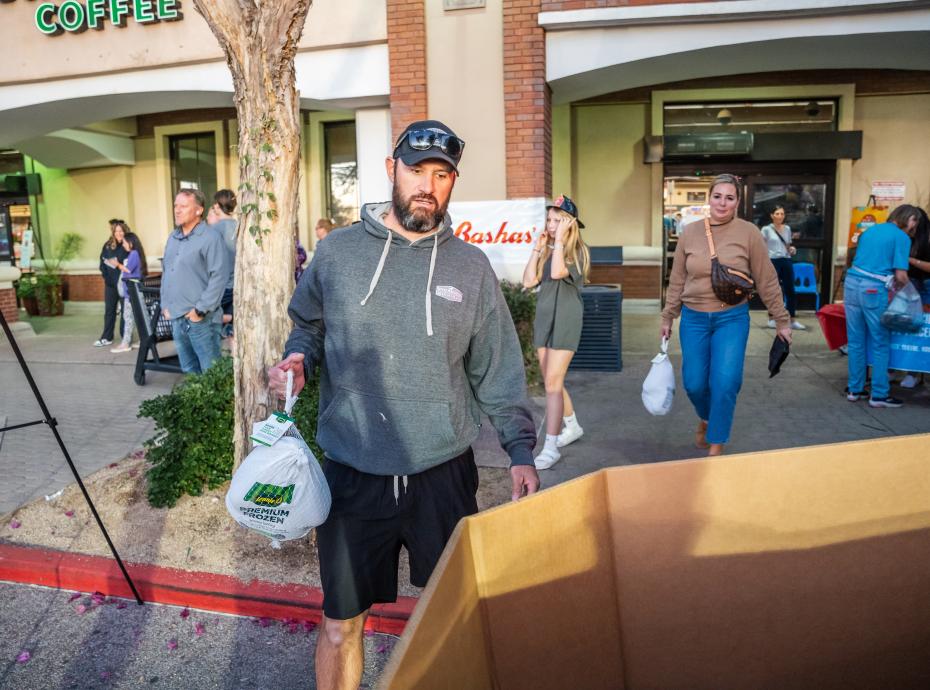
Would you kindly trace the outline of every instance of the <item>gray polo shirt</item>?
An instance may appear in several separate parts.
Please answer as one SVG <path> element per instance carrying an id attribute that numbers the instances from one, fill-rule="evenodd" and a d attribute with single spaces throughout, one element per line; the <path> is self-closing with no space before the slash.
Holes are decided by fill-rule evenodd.
<path id="1" fill-rule="evenodd" d="M 204 222 L 199 222 L 187 236 L 177 226 L 168 238 L 163 259 L 163 272 L 161 286 L 161 307 L 168 310 L 171 319 L 182 317 L 193 308 L 209 314 L 208 318 L 218 322 L 223 318 L 219 308 L 229 274 L 229 264 L 228 253 L 221 235 L 213 230 Z"/>

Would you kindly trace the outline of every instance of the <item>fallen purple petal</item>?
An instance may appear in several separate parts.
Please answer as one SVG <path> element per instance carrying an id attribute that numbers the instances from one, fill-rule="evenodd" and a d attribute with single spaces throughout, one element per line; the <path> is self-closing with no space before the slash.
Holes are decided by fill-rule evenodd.
<path id="1" fill-rule="evenodd" d="M 138 473 L 138 470 L 136 469 L 131 469 L 133 470 L 129 470 L 127 474 L 131 477 L 135 477 Z"/>
<path id="2" fill-rule="evenodd" d="M 100 675 L 101 679 L 105 680 L 109 680 L 111 676 L 111 673 L 107 671 L 103 671 Z"/>
<path id="3" fill-rule="evenodd" d="M 295 621 L 287 626 L 289 634 L 293 634 L 297 632 L 300 628 L 299 624 Z"/>
<path id="4" fill-rule="evenodd" d="M 178 643 L 176 639 L 170 639 L 167 643 L 167 648 L 172 651 L 178 648 Z"/>
<path id="5" fill-rule="evenodd" d="M 306 632 L 311 632 L 317 627 L 317 623 L 307 620 L 303 620 L 302 624 Z"/>
<path id="6" fill-rule="evenodd" d="M 92 603 L 95 605 L 100 605 L 104 603 L 106 599 L 105 595 L 99 591 L 95 591 L 91 596 Z"/>
<path id="7" fill-rule="evenodd" d="M 9 525 L 12 529 L 16 529 L 20 528 L 22 523 L 18 520 L 14 519 L 12 519 L 9 524 Z"/>
<path id="8" fill-rule="evenodd" d="M 379 654 L 384 654 L 387 650 L 388 652 L 388 647 L 387 643 L 383 642 L 378 645 L 378 646 L 375 651 Z"/>
<path id="9" fill-rule="evenodd" d="M 75 592 L 69 597 L 68 602 L 69 603 L 74 601 L 77 599 L 81 598 L 82 594 L 80 593 Z"/>
<path id="10" fill-rule="evenodd" d="M 115 463 L 110 463 L 107 467 L 112 469 L 118 467 L 118 463 L 113 462 Z"/>
<path id="11" fill-rule="evenodd" d="M 194 631 L 197 636 L 203 635 L 205 631 L 205 627 L 203 623 L 197 622 L 194 627 Z"/>
<path id="12" fill-rule="evenodd" d="M 127 606 L 126 602 L 121 601 L 117 603 L 116 608 L 119 609 L 125 609 Z"/>
<path id="13" fill-rule="evenodd" d="M 374 635 L 375 633 L 373 630 L 367 629 L 363 632 L 366 637 L 370 637 Z"/>
<path id="14" fill-rule="evenodd" d="M 182 619 L 187 619 L 190 615 L 190 609 L 186 607 L 179 614 Z"/>
<path id="15" fill-rule="evenodd" d="M 87 606 L 83 604 L 79 604 L 75 609 L 78 614 L 83 614 L 88 610 Z"/>
<path id="16" fill-rule="evenodd" d="M 24 663 L 28 662 L 31 658 L 31 652 L 24 650 L 17 656 L 16 661 L 19 663 Z"/>
<path id="17" fill-rule="evenodd" d="M 69 518 L 70 518 L 74 517 L 74 513 L 75 514 L 73 510 L 67 510 L 69 511 L 65 511 L 64 515 Z"/>
<path id="18" fill-rule="evenodd" d="M 272 625 L 272 620 L 268 618 L 264 617 L 262 617 L 258 619 L 258 625 L 263 628 L 266 628 Z"/>

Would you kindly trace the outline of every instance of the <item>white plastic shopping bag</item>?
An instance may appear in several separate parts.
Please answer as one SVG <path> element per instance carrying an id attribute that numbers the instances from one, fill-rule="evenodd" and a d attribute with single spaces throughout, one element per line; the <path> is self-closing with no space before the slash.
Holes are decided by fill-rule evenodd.
<path id="1" fill-rule="evenodd" d="M 652 366 L 643 384 L 642 393 L 642 398 L 645 408 L 653 415 L 660 416 L 665 415 L 671 410 L 675 391 L 675 379 L 673 367 L 668 357 L 668 338 L 663 338 L 661 342 L 661 350 L 652 360 Z"/>
<path id="2" fill-rule="evenodd" d="M 292 397 L 293 373 L 288 371 L 285 413 L 276 413 L 265 422 L 254 425 L 253 439 L 255 446 L 234 474 L 226 499 L 226 508 L 237 523 L 272 539 L 272 546 L 280 549 L 280 542 L 300 538 L 325 521 L 331 507 L 331 497 L 327 482 L 319 463 L 293 424 L 291 412 L 297 396 Z"/>

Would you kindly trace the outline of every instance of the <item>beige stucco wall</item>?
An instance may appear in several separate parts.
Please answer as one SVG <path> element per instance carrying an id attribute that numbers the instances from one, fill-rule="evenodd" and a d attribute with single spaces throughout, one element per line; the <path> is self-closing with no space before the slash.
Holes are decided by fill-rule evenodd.
<path id="1" fill-rule="evenodd" d="M 75 232 L 83 236 L 85 240 L 78 263 L 91 269 L 95 267 L 101 246 L 109 234 L 108 220 L 114 217 L 124 219 L 132 226 L 134 219 L 132 174 L 133 168 L 122 166 L 66 171 L 55 169 L 48 169 L 36 163 L 36 171 L 42 175 L 43 193 L 38 202 L 39 226 L 46 255 L 50 258 L 59 239 L 67 232 Z M 144 244 L 147 238 L 142 236 Z"/>
<path id="2" fill-rule="evenodd" d="M 863 144 L 862 159 L 853 163 L 852 194 L 854 204 L 865 204 L 871 191 L 871 183 L 876 180 L 893 180 L 906 182 L 907 202 L 927 208 L 930 204 L 930 94 L 899 96 L 863 97 L 856 98 L 855 115 L 855 129 L 863 130 Z"/>
<path id="3" fill-rule="evenodd" d="M 454 198 L 459 201 L 506 199 L 506 175 L 503 86 L 503 20 L 501 0 L 487 0 L 486 7 L 472 10 L 444 11 L 440 0 L 431 0 L 426 3 L 428 110 L 430 116 L 446 123 L 466 142 L 461 168 L 461 178 L 457 181 Z"/>
<path id="4" fill-rule="evenodd" d="M 574 142 L 571 178 L 582 220 L 586 223 L 585 238 L 589 245 L 598 246 L 612 245 L 635 246 L 650 245 L 650 218 L 651 174 L 649 166 L 643 163 L 641 141 L 647 132 L 648 108 L 645 104 L 579 106 L 573 107 L 571 128 Z M 555 179 L 565 179 L 561 172 Z"/>
<path id="5" fill-rule="evenodd" d="M 131 20 L 122 29 L 105 22 L 102 30 L 46 36 L 36 28 L 34 18 L 38 3 L 17 0 L 0 4 L 0 44 L 17 46 L 15 50 L 8 50 L 0 64 L 0 84 L 43 79 L 110 72 L 198 61 L 222 59 L 221 51 L 207 24 L 188 1 L 181 3 L 184 18 L 179 21 L 141 25 Z M 301 48 L 343 45 L 386 40 L 386 0 L 313 0 L 300 44 Z"/>

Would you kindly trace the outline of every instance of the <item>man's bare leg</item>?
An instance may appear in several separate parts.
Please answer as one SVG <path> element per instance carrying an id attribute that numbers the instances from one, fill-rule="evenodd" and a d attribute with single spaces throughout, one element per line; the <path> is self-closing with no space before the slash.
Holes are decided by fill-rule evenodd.
<path id="1" fill-rule="evenodd" d="M 347 620 L 328 619 L 324 616 L 320 627 L 315 658 L 316 677 L 318 690 L 355 690 L 359 687 L 363 671 L 364 657 L 363 637 L 364 633 L 364 626 L 368 610 L 355 617 Z"/>

